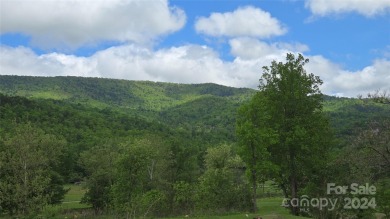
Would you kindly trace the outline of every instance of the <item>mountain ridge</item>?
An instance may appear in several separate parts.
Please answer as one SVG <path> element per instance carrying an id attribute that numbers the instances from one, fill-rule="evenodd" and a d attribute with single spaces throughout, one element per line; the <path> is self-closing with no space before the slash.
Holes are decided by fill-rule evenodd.
<path id="1" fill-rule="evenodd" d="M 97 107 L 106 107 L 113 104 L 118 107 L 131 108 L 140 108 L 158 111 L 208 95 L 224 97 L 237 101 L 247 100 L 250 96 L 254 94 L 255 90 L 248 88 L 235 88 L 212 83 L 196 84 L 184 84 L 165 82 L 139 81 L 132 81 L 117 79 L 95 78 L 89 78 L 68 76 L 46 77 L 16 76 L 0 76 L 0 92 L 4 93 L 8 95 L 23 96 L 30 98 L 55 99 L 73 102 L 86 102 Z M 145 95 L 149 98 L 144 99 Z"/>
<path id="2" fill-rule="evenodd" d="M 235 118 L 238 107 L 250 99 L 258 91 L 248 88 L 235 88 L 211 83 L 197 84 L 182 84 L 166 82 L 132 81 L 116 79 L 75 77 L 71 76 L 43 77 L 21 76 L 10 76 L 0 75 L 0 93 L 12 96 L 21 96 L 30 99 L 45 99 L 61 101 L 72 104 L 79 104 L 101 110 L 107 109 L 116 111 L 134 117 L 139 117 L 148 121 L 163 123 L 175 129 L 188 130 L 192 132 L 204 132 L 217 135 L 222 134 L 228 140 L 234 140 L 235 130 Z M 328 115 L 337 135 L 352 135 L 355 128 L 363 126 L 369 121 L 376 119 L 388 118 L 390 114 L 390 106 L 355 98 L 336 97 L 324 95 L 324 110 Z"/>

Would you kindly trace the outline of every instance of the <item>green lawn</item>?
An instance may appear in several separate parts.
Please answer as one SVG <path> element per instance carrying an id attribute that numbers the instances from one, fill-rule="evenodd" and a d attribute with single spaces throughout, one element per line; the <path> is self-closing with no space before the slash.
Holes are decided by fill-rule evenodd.
<path id="1" fill-rule="evenodd" d="M 65 189 L 70 189 L 66 194 L 65 196 L 62 204 L 53 206 L 47 206 L 44 210 L 42 214 L 43 218 L 69 218 L 67 215 L 74 210 L 78 210 L 90 208 L 90 206 L 89 205 L 80 203 L 81 200 L 83 196 L 86 191 L 83 187 L 82 185 L 77 185 L 69 184 L 65 186 L 64 185 Z M 71 213 L 72 214 L 71 219 L 74 215 Z"/>
<path id="2" fill-rule="evenodd" d="M 244 219 L 248 218 L 250 219 L 254 218 L 258 216 L 262 217 L 262 219 L 303 219 L 306 217 L 302 217 L 294 216 L 290 215 L 287 209 L 281 206 L 283 198 L 263 198 L 258 200 L 258 206 L 259 210 L 257 214 L 247 213 L 242 213 L 232 214 L 220 216 L 207 216 L 195 217 L 198 219 Z M 173 218 L 171 219 L 186 218 L 190 218 L 191 216 L 190 214 L 189 217 L 184 217 L 186 216 Z"/>
<path id="3" fill-rule="evenodd" d="M 62 201 L 65 202 L 65 203 L 78 201 L 79 202 L 82 198 L 86 191 L 86 189 L 81 185 L 77 185 L 69 184 L 65 186 L 64 185 L 65 189 L 70 189 L 65 196 L 64 200 Z"/>
<path id="4" fill-rule="evenodd" d="M 201 216 L 195 218 L 204 219 L 251 219 L 257 216 L 260 216 L 264 219 L 302 219 L 305 217 L 298 217 L 289 215 L 288 210 L 281 206 L 282 198 L 263 198 L 258 200 L 258 208 L 259 210 L 257 214 L 245 213 L 247 212 L 217 216 Z M 83 196 L 86 190 L 82 185 L 72 185 L 70 184 L 65 186 L 65 188 L 70 189 L 66 195 L 62 204 L 60 205 L 47 207 L 42 215 L 42 216 L 46 217 L 59 218 L 67 218 L 77 216 L 82 217 L 79 210 L 91 208 L 89 205 L 79 203 Z M 187 217 L 184 214 L 183 217 L 176 217 L 173 219 L 183 218 L 189 218 L 194 217 L 190 215 Z M 101 216 L 98 218 L 105 218 L 105 216 Z"/>
<path id="5" fill-rule="evenodd" d="M 282 197 L 283 195 L 282 191 L 274 182 L 269 180 L 270 181 L 265 181 L 264 183 L 260 183 L 258 189 L 257 188 L 257 193 L 258 197 L 264 198 L 267 197 Z"/>
<path id="6" fill-rule="evenodd" d="M 303 217 L 293 216 L 289 214 L 289 212 L 287 208 L 281 206 L 283 198 L 264 198 L 258 200 L 259 215 L 264 219 L 285 219 L 283 218 L 290 219 L 294 219 L 305 218 Z"/>

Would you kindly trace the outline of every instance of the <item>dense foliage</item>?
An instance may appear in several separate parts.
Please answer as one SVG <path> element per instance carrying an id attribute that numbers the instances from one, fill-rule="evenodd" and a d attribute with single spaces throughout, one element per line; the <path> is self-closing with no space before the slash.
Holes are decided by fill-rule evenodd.
<path id="1" fill-rule="evenodd" d="M 66 143 L 64 140 L 52 135 L 46 134 L 38 128 L 34 128 L 29 124 L 26 124 L 14 127 L 11 136 L 5 136 L 5 140 L 0 143 L 0 200 L 1 208 L 8 212 L 12 215 L 17 214 L 28 214 L 33 213 L 41 209 L 47 204 L 53 204 L 60 203 L 66 191 L 62 188 L 63 180 L 58 172 L 59 168 L 59 159 Z"/>
<path id="2" fill-rule="evenodd" d="M 84 182 L 88 190 L 82 201 L 91 205 L 97 214 L 112 213 L 118 216 L 141 217 L 213 213 L 248 210 L 253 207 L 251 200 L 256 198 L 250 192 L 260 182 L 272 178 L 272 171 L 280 170 L 271 162 L 267 162 L 271 156 L 266 148 L 257 145 L 254 149 L 266 152 L 257 158 L 265 161 L 257 164 L 259 172 L 250 173 L 250 153 L 241 150 L 237 145 L 251 142 L 276 143 L 278 138 L 262 138 L 271 134 L 268 129 L 259 130 L 254 126 L 267 123 L 262 116 L 249 123 L 239 123 L 259 114 L 254 109 L 250 114 L 243 113 L 254 107 L 258 109 L 265 106 L 256 98 L 261 98 L 254 90 L 233 88 L 212 84 L 191 85 L 89 78 L 65 77 L 44 78 L 36 77 L 0 76 L 0 214 L 24 215 L 39 212 L 44 205 L 60 203 L 65 191 L 62 184 Z M 346 170 L 356 173 L 372 173 L 375 177 L 362 178 L 379 185 L 378 199 L 387 201 L 389 176 L 385 174 L 386 159 L 378 167 L 370 161 L 381 157 L 371 156 L 373 149 L 363 141 L 357 142 L 356 136 L 367 136 L 372 125 L 371 121 L 382 121 L 381 127 L 385 127 L 390 116 L 390 108 L 388 104 L 367 99 L 351 99 L 324 96 L 323 111 L 328 116 L 336 137 L 335 148 L 330 154 L 332 161 L 327 168 L 329 174 L 341 183 L 351 182 L 342 172 Z M 238 124 L 237 135 L 245 134 L 248 129 L 256 129 L 255 139 L 250 135 L 243 139 L 236 139 L 236 120 Z M 367 163 L 349 162 L 346 155 L 366 156 Z M 371 137 L 382 143 L 387 135 L 385 131 Z M 381 207 L 383 213 L 389 210 L 388 205 L 383 201 Z M 382 148 L 373 148 L 386 151 L 386 142 Z M 27 168 L 23 170 L 22 156 Z"/>
<path id="3" fill-rule="evenodd" d="M 327 182 L 318 180 L 314 182 L 308 179 L 313 173 L 318 178 L 322 179 L 321 171 L 325 166 L 332 141 L 328 122 L 322 111 L 322 95 L 318 87 L 323 83 L 318 76 L 306 73 L 303 66 L 309 61 L 301 55 L 296 57 L 292 54 L 287 54 L 286 63 L 273 61 L 270 67 L 264 67 L 264 72 L 260 80 L 259 92 L 252 100 L 251 104 L 243 108 L 240 112 L 242 117 L 239 121 L 238 128 L 242 149 L 247 156 L 247 164 L 252 174 L 252 181 L 256 181 L 262 171 L 266 166 L 264 159 L 269 161 L 276 168 L 270 169 L 271 175 L 281 188 L 286 198 L 297 199 L 302 189 L 311 183 L 315 184 L 319 187 Z M 290 206 L 294 215 L 300 215 L 298 206 Z"/>
<path id="4" fill-rule="evenodd" d="M 214 207 L 218 207 L 219 211 L 226 212 L 234 210 L 241 210 L 246 208 L 243 196 L 228 196 L 226 201 L 211 205 L 204 205 L 203 198 L 209 184 L 203 183 L 210 180 L 221 180 L 222 175 L 206 176 L 207 169 L 204 158 L 211 143 L 218 145 L 224 142 L 231 142 L 231 138 L 219 137 L 211 138 L 207 132 L 196 133 L 182 128 L 172 128 L 160 122 L 154 122 L 139 118 L 114 109 L 104 109 L 92 108 L 86 105 L 67 103 L 63 101 L 39 99 L 28 99 L 21 97 L 11 97 L 0 94 L 1 146 L 0 151 L 3 155 L 0 164 L 2 169 L 1 206 L 2 212 L 10 214 L 33 214 L 41 210 L 44 205 L 58 203 L 64 195 L 62 184 L 66 182 L 76 182 L 85 181 L 88 191 L 82 201 L 92 205 L 96 213 L 102 213 L 113 209 L 120 214 L 131 216 L 161 216 L 181 213 L 186 214 L 205 211 L 214 212 Z M 49 155 L 57 165 L 51 163 L 34 164 L 40 172 L 39 166 L 52 175 L 41 175 L 31 172 L 35 177 L 42 177 L 32 182 L 45 178 L 39 185 L 40 190 L 35 191 L 28 189 L 32 193 L 23 199 L 9 200 L 20 186 L 16 182 L 24 179 L 14 179 L 10 159 L 18 159 L 16 140 L 26 138 L 25 142 L 18 142 L 19 147 L 25 147 L 33 151 L 62 145 L 59 156 Z M 25 152 L 35 160 L 45 162 L 48 155 L 41 153 L 36 154 Z M 44 143 L 44 135 L 56 139 L 63 139 L 60 144 L 53 141 Z M 41 202 L 31 204 L 31 208 L 24 207 L 26 200 L 37 200 Z M 242 185 L 235 183 L 230 189 L 235 188 L 240 194 Z M 244 171 L 235 176 L 245 181 Z M 220 189 L 221 194 L 227 191 L 214 186 L 213 189 Z M 32 135 L 37 129 L 40 135 Z M 50 196 L 44 192 L 50 192 L 55 190 Z M 182 194 L 194 193 L 189 197 Z M 46 168 L 49 164 L 53 170 Z M 31 125 L 35 128 L 24 128 Z M 234 172 L 229 172 L 230 178 Z M 26 142 L 31 142 L 31 146 Z"/>

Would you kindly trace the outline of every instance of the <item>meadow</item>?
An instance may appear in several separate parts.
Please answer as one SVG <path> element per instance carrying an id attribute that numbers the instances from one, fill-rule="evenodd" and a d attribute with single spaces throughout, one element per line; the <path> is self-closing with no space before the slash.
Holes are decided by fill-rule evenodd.
<path id="1" fill-rule="evenodd" d="M 124 81 L 92 78 L 58 77 L 54 78 L 0 76 L 0 182 L 0 215 L 5 216 L 37 216 L 41 218 L 96 218 L 94 211 L 105 212 L 98 217 L 107 218 L 137 212 L 133 217 L 151 217 L 184 216 L 202 218 L 253 218 L 259 215 L 263 218 L 297 218 L 288 214 L 302 215 L 297 212 L 290 212 L 281 206 L 283 196 L 292 197 L 291 185 L 296 185 L 299 194 L 318 195 L 324 183 L 335 182 L 341 185 L 349 185 L 353 182 L 376 184 L 377 188 L 378 209 L 365 212 L 352 211 L 328 212 L 364 218 L 370 213 L 383 212 L 390 216 L 389 199 L 390 179 L 386 152 L 390 127 L 388 99 L 380 97 L 360 98 L 340 98 L 317 94 L 301 96 L 311 98 L 297 105 L 296 101 L 287 101 L 296 97 L 283 97 L 285 102 L 265 95 L 281 95 L 273 88 L 266 92 L 228 87 L 212 84 L 188 85 L 164 83 Z M 280 103 L 292 110 L 279 113 Z M 35 167 L 27 170 L 19 167 L 21 156 L 23 161 L 21 165 Z M 28 175 L 30 183 L 21 185 L 24 179 L 19 177 Z M 269 181 L 262 184 L 263 179 L 278 182 L 277 188 Z M 313 215 L 314 218 L 329 218 L 330 215 Z M 86 203 L 79 203 L 87 190 Z M 256 204 L 251 201 L 254 195 L 259 198 Z M 84 186 L 73 183 L 85 181 Z M 312 115 L 308 123 L 308 113 Z M 286 156 L 286 151 L 293 153 Z"/>
<path id="2" fill-rule="evenodd" d="M 268 196 L 280 196 L 281 192 L 273 185 L 270 180 L 259 186 L 259 196 L 264 198 L 259 198 L 257 202 L 258 206 L 258 213 L 255 214 L 247 212 L 240 212 L 221 215 L 206 216 L 190 215 L 183 215 L 183 216 L 164 218 L 167 219 L 193 218 L 202 219 L 240 219 L 261 217 L 263 219 L 294 219 L 305 218 L 303 217 L 291 215 L 287 209 L 281 206 L 283 198 L 279 197 L 265 197 Z M 74 185 L 76 184 L 68 184 L 64 186 L 68 190 L 61 205 L 49 206 L 37 217 L 42 218 L 56 218 L 60 219 L 71 218 L 114 218 L 114 215 L 94 215 L 91 205 L 80 203 L 86 191 L 85 186 L 82 184 Z"/>

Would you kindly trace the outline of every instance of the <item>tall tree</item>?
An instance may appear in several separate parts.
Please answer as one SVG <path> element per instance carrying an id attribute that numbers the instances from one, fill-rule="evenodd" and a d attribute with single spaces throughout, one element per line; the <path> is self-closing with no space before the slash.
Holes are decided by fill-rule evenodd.
<path id="1" fill-rule="evenodd" d="M 246 210 L 250 208 L 249 188 L 244 176 L 243 163 L 239 156 L 234 153 L 230 145 L 222 145 L 215 147 L 211 147 L 207 149 L 204 162 L 205 161 L 206 170 L 203 175 L 199 179 L 196 196 L 196 208 L 202 212 L 224 212 L 242 210 Z"/>
<path id="2" fill-rule="evenodd" d="M 155 215 L 162 216 L 167 208 L 166 187 L 166 176 L 169 171 L 169 152 L 165 144 L 156 136 L 150 136 L 150 138 L 145 138 L 137 139 L 132 142 L 127 142 L 122 145 L 124 148 L 123 154 L 119 157 L 116 166 L 116 179 L 112 188 L 113 200 L 115 208 L 120 212 L 126 213 L 127 217 L 134 217 L 150 215 Z"/>
<path id="3" fill-rule="evenodd" d="M 46 205 L 60 202 L 66 192 L 63 187 L 61 178 L 56 171 L 56 167 L 62 150 L 65 145 L 65 141 L 53 135 L 45 134 L 42 130 L 32 127 L 31 124 L 16 124 L 12 137 L 7 135 L 3 141 L 0 140 L 0 209 L 11 215 L 19 214 L 24 215 L 33 214 L 39 212 Z"/>
<path id="4" fill-rule="evenodd" d="M 321 168 L 325 163 L 330 142 L 330 131 L 328 123 L 322 111 L 322 102 L 323 98 L 319 88 L 322 83 L 320 78 L 311 73 L 309 74 L 305 71 L 304 65 L 310 61 L 304 58 L 300 53 L 296 58 L 293 54 L 287 54 L 286 59 L 286 63 L 273 61 L 270 66 L 263 67 L 263 74 L 260 80 L 259 88 L 262 98 L 258 98 L 259 103 L 256 105 L 261 105 L 262 114 L 261 121 L 251 120 L 263 130 L 263 134 L 259 135 L 259 138 L 263 138 L 262 143 L 267 145 L 267 150 L 270 154 L 270 159 L 274 165 L 278 167 L 274 173 L 275 179 L 283 190 L 287 198 L 297 198 L 300 190 L 314 178 L 318 178 L 321 173 Z M 299 207 L 291 207 L 291 210 L 294 215 L 299 215 Z M 275 141 L 265 140 L 273 138 L 277 136 Z"/>
<path id="5" fill-rule="evenodd" d="M 271 119 L 267 119 L 267 114 L 265 114 L 264 96 L 260 93 L 256 93 L 256 95 L 252 98 L 250 102 L 241 106 L 238 111 L 236 131 L 238 136 L 239 144 L 239 152 L 240 156 L 245 163 L 247 170 L 247 174 L 252 185 L 252 206 L 251 210 L 256 213 L 257 209 L 257 187 L 260 180 L 265 178 L 273 167 L 269 160 L 270 156 L 269 152 L 267 150 L 267 146 L 273 144 L 277 139 L 277 133 L 273 131 L 267 123 Z"/>
<path id="6" fill-rule="evenodd" d="M 112 199 L 111 190 L 113 185 L 115 181 L 116 169 L 116 163 L 121 151 L 118 145 L 120 144 L 114 140 L 108 140 L 108 141 L 100 145 L 95 146 L 88 150 L 81 153 L 79 162 L 84 169 L 87 174 L 86 186 L 88 190 L 85 194 L 82 201 L 86 203 L 91 204 L 96 213 L 99 213 L 104 210 L 111 206 Z"/>
<path id="7" fill-rule="evenodd" d="M 369 123 L 367 128 L 361 130 L 359 134 L 351 141 L 351 145 L 347 147 L 343 158 L 345 163 L 349 164 L 350 168 L 353 170 L 348 177 L 349 183 L 369 183 L 374 185 L 377 187 L 376 194 L 376 199 L 377 209 L 386 214 L 386 218 L 390 218 L 390 119 L 384 119 L 379 121 L 373 121 Z"/>

